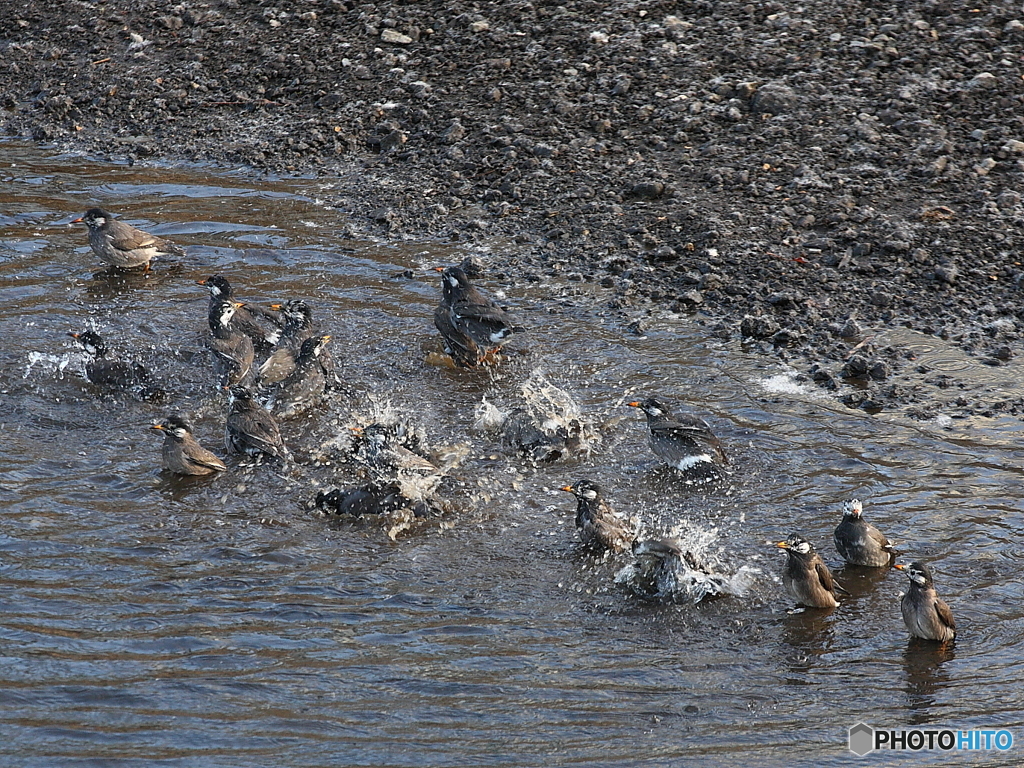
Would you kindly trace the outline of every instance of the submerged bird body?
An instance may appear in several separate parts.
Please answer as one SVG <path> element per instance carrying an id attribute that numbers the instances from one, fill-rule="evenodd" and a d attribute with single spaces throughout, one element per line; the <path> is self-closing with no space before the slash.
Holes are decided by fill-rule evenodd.
<path id="1" fill-rule="evenodd" d="M 229 386 L 247 380 L 251 373 L 254 359 L 254 346 L 250 337 L 234 327 L 231 322 L 237 311 L 242 305 L 238 302 L 222 299 L 215 302 L 210 308 L 208 320 L 211 334 L 206 340 L 206 344 L 213 354 L 215 371 L 220 378 L 220 386 Z"/>
<path id="2" fill-rule="evenodd" d="M 407 473 L 423 475 L 435 475 L 439 473 L 439 468 L 427 459 L 407 447 L 399 440 L 398 427 L 378 422 L 361 429 L 362 440 L 358 452 L 366 465 L 380 477 L 393 477 L 400 473 Z"/>
<path id="3" fill-rule="evenodd" d="M 906 625 L 911 635 L 918 638 L 946 642 L 954 639 L 956 635 L 955 621 L 949 606 L 936 592 L 930 570 L 923 562 L 913 562 L 909 566 L 897 565 L 895 567 L 906 572 L 910 581 L 909 589 L 901 599 L 901 611 Z"/>
<path id="4" fill-rule="evenodd" d="M 229 453 L 238 453 L 253 456 L 267 455 L 284 460 L 289 459 L 289 453 L 283 442 L 276 419 L 256 402 L 247 387 L 237 385 L 230 388 L 231 404 L 226 422 L 225 435 L 225 446 Z"/>
<path id="5" fill-rule="evenodd" d="M 642 598 L 675 601 L 685 598 L 698 602 L 703 599 L 743 591 L 731 585 L 729 577 L 711 572 L 705 564 L 698 561 L 692 552 L 683 548 L 679 541 L 674 539 L 656 539 L 634 542 L 632 550 L 636 560 L 628 583 L 633 592 Z"/>
<path id="6" fill-rule="evenodd" d="M 601 495 L 600 487 L 596 483 L 586 480 L 582 480 L 571 486 L 565 486 L 561 490 L 573 493 L 577 500 L 577 509 L 575 522 L 584 546 L 595 551 L 621 552 L 629 548 L 637 537 L 635 526 L 629 521 L 619 516 Z"/>
<path id="7" fill-rule="evenodd" d="M 396 483 L 381 482 L 344 490 L 338 489 L 318 493 L 315 500 L 316 506 L 326 513 L 343 516 L 384 515 L 406 509 L 410 509 L 415 517 L 425 517 L 431 515 L 434 511 L 426 501 L 409 499 L 404 495 L 400 486 Z"/>
<path id="8" fill-rule="evenodd" d="M 193 436 L 191 425 L 181 416 L 173 415 L 149 428 L 163 434 L 164 440 L 162 451 L 163 465 L 169 471 L 184 475 L 205 475 L 226 470 L 226 465 L 214 454 L 201 446 Z"/>
<path id="9" fill-rule="evenodd" d="M 114 218 L 112 214 L 100 208 L 91 208 L 81 217 L 70 223 L 84 223 L 88 228 L 90 245 L 94 253 L 111 267 L 124 270 L 143 268 L 148 269 L 152 260 L 158 256 L 169 255 L 184 255 L 184 251 L 179 247 L 167 241 L 138 229 Z"/>
<path id="10" fill-rule="evenodd" d="M 890 565 L 896 553 L 891 542 L 874 526 L 862 518 L 862 504 L 857 498 L 844 503 L 843 518 L 834 532 L 834 541 L 837 552 L 848 564 L 872 567 L 886 567 Z"/>
<path id="11" fill-rule="evenodd" d="M 516 408 L 507 415 L 501 426 L 501 437 L 503 442 L 534 462 L 543 462 L 556 461 L 572 451 L 574 447 L 578 448 L 583 427 L 579 420 L 573 419 L 565 426 L 559 425 L 551 430 L 541 423 L 529 412 L 522 408 Z"/>
<path id="12" fill-rule="evenodd" d="M 287 377 L 278 384 L 271 401 L 271 411 L 280 419 L 294 418 L 305 413 L 322 401 L 327 387 L 327 379 L 319 358 L 326 352 L 326 345 L 332 338 L 327 335 L 307 338 L 302 344 L 300 352 L 293 370 Z"/>
<path id="13" fill-rule="evenodd" d="M 235 303 L 238 308 L 230 322 L 233 330 L 239 331 L 250 339 L 256 352 L 266 355 L 277 342 L 282 330 L 275 326 L 268 315 L 254 310 L 251 306 L 237 301 L 234 296 L 234 291 L 229 281 L 223 275 L 214 275 L 197 282 L 206 287 L 210 293 L 209 312 L 212 316 L 217 306 L 226 301 Z"/>
<path id="14" fill-rule="evenodd" d="M 713 433 L 707 422 L 690 414 L 674 415 L 669 407 L 654 397 L 641 401 L 629 402 L 629 406 L 642 409 L 646 415 L 650 434 L 650 444 L 654 453 L 668 465 L 695 477 L 710 479 L 716 475 L 716 467 L 728 464 L 728 460 L 719 440 Z"/>
<path id="15" fill-rule="evenodd" d="M 815 608 L 835 608 L 838 604 L 836 593 L 841 588 L 835 581 L 829 569 L 810 543 L 795 533 L 785 541 L 777 543 L 778 547 L 786 550 L 787 562 L 783 572 L 783 584 L 787 592 L 800 604 Z"/>
<path id="16" fill-rule="evenodd" d="M 99 334 L 92 330 L 79 333 L 69 333 L 83 348 L 87 356 L 85 368 L 87 378 L 95 384 L 126 388 L 146 385 L 149 381 L 149 374 L 145 367 L 138 362 L 112 359 L 107 357 L 108 350 L 105 342 Z"/>
<path id="17" fill-rule="evenodd" d="M 466 273 L 461 267 L 449 267 L 442 270 L 442 299 L 435 311 L 434 322 L 445 342 L 446 350 L 460 367 L 472 367 L 488 360 L 509 340 L 512 334 L 523 329 L 513 325 L 507 312 L 470 282 Z"/>
<path id="18" fill-rule="evenodd" d="M 283 304 L 271 304 L 271 309 L 279 312 L 284 321 L 284 325 L 274 350 L 260 368 L 260 381 L 268 383 L 276 383 L 285 379 L 294 369 L 303 342 L 314 334 L 312 313 L 305 301 L 293 299 Z"/>

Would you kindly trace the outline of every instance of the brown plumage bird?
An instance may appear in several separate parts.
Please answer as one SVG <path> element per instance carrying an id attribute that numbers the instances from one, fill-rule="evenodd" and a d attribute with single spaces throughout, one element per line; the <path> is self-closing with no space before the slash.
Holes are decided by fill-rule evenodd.
<path id="1" fill-rule="evenodd" d="M 162 433 L 164 437 L 162 455 L 164 468 L 174 473 L 185 475 L 205 475 L 226 470 L 226 465 L 214 454 L 200 445 L 194 437 L 192 427 L 184 417 L 179 415 L 171 415 L 159 423 L 151 425 L 150 429 Z"/>
<path id="2" fill-rule="evenodd" d="M 710 480 L 718 475 L 716 467 L 728 464 L 728 459 L 719 440 L 714 434 L 709 424 L 701 418 L 688 414 L 675 415 L 669 406 L 655 398 L 626 403 L 631 407 L 640 408 L 646 415 L 650 434 L 649 441 L 653 452 L 667 464 L 696 480 Z"/>
<path id="3" fill-rule="evenodd" d="M 948 642 L 956 637 L 956 625 L 951 609 L 945 601 L 939 597 L 935 589 L 930 569 L 923 563 L 916 561 L 907 566 L 898 563 L 895 568 L 905 571 L 910 581 L 910 587 L 901 599 L 901 609 L 905 624 L 913 637 L 942 642 Z"/>
<path id="4" fill-rule="evenodd" d="M 630 548 L 637 537 L 635 526 L 629 521 L 618 515 L 607 501 L 603 499 L 599 485 L 589 480 L 582 480 L 573 485 L 562 487 L 561 490 L 573 493 L 577 500 L 577 510 L 575 521 L 584 547 L 600 552 L 607 551 L 620 552 Z"/>
<path id="5" fill-rule="evenodd" d="M 786 590 L 799 604 L 816 608 L 835 608 L 838 604 L 836 596 L 837 590 L 844 591 L 834 579 L 827 566 L 808 541 L 796 534 L 775 545 L 787 551 L 787 563 L 783 572 L 783 584 Z"/>
<path id="6" fill-rule="evenodd" d="M 183 256 L 184 252 L 180 247 L 116 219 L 112 214 L 101 208 L 91 208 L 82 217 L 75 219 L 70 223 L 83 223 L 88 227 L 89 241 L 92 250 L 102 260 L 115 269 L 127 270 L 140 268 L 149 269 L 151 261 L 158 256 L 173 255 Z"/>
<path id="7" fill-rule="evenodd" d="M 445 350 L 460 367 L 471 367 L 492 360 L 495 354 L 510 338 L 513 333 L 522 331 L 522 327 L 514 326 L 508 313 L 471 283 L 462 267 L 438 268 L 442 273 L 442 298 L 434 314 L 434 322 L 445 343 Z"/>

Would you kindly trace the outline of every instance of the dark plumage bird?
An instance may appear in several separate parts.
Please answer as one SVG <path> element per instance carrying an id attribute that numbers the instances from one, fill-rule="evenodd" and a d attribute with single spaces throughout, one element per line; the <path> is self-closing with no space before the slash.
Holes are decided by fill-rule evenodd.
<path id="1" fill-rule="evenodd" d="M 286 461 L 290 455 L 283 441 L 276 419 L 256 402 L 248 388 L 237 385 L 230 388 L 231 404 L 226 422 L 225 445 L 228 452 L 257 456 L 266 455 Z"/>
<path id="2" fill-rule="evenodd" d="M 108 357 L 108 349 L 105 342 L 99 334 L 91 330 L 79 333 L 69 333 L 82 347 L 88 357 L 85 366 L 86 377 L 94 384 L 135 391 L 143 400 L 159 400 L 167 393 L 151 384 L 151 378 L 147 369 L 141 364 L 135 361 L 112 359 Z"/>
<path id="3" fill-rule="evenodd" d="M 112 359 L 107 357 L 108 349 L 105 342 L 99 334 L 93 331 L 86 331 L 81 333 L 69 333 L 83 348 L 88 358 L 85 367 L 87 378 L 96 384 L 127 388 L 143 385 L 149 383 L 149 374 L 145 367 L 138 362 Z"/>
<path id="4" fill-rule="evenodd" d="M 439 468 L 427 459 L 411 450 L 400 441 L 397 426 L 377 422 L 357 431 L 361 437 L 360 445 L 356 449 L 357 454 L 368 467 L 380 477 L 393 477 L 399 472 L 423 475 L 435 475 L 439 473 Z"/>
<path id="5" fill-rule="evenodd" d="M 290 300 L 283 304 L 274 304 L 270 306 L 271 310 L 279 312 L 284 321 L 284 325 L 274 350 L 260 368 L 259 374 L 261 382 L 274 383 L 282 381 L 293 371 L 303 342 L 314 335 L 312 312 L 308 305 L 302 300 Z"/>
<path id="6" fill-rule="evenodd" d="M 728 464 L 728 460 L 719 440 L 713 433 L 710 426 L 706 421 L 690 414 L 674 415 L 669 407 L 656 398 L 649 398 L 642 401 L 629 402 L 629 406 L 639 408 L 646 414 L 650 435 L 650 444 L 654 453 L 669 465 L 696 479 L 712 479 L 718 475 L 716 467 Z"/>
<path id="7" fill-rule="evenodd" d="M 397 483 L 380 482 L 349 489 L 335 489 L 325 492 L 318 492 L 315 501 L 317 507 L 326 513 L 341 516 L 385 515 L 409 508 L 415 517 L 424 517 L 432 515 L 435 511 L 424 501 L 415 501 L 406 497 Z"/>
<path id="8" fill-rule="evenodd" d="M 924 563 L 914 562 L 907 566 L 898 563 L 895 568 L 905 571 L 910 581 L 909 590 L 902 596 L 901 609 L 905 624 L 913 637 L 944 642 L 954 639 L 956 635 L 956 625 L 949 605 L 937 595 L 930 570 Z"/>
<path id="9" fill-rule="evenodd" d="M 200 445 L 193 436 L 193 429 L 186 419 L 179 415 L 170 415 L 160 423 L 154 424 L 149 428 L 163 434 L 164 438 L 162 454 L 164 468 L 174 473 L 185 475 L 205 475 L 226 470 L 226 465 L 214 454 Z"/>
<path id="10" fill-rule="evenodd" d="M 556 461 L 579 447 L 582 438 L 583 426 L 578 420 L 572 419 L 567 426 L 558 426 L 552 429 L 548 429 L 541 425 L 533 415 L 523 408 L 516 408 L 508 414 L 501 426 L 501 437 L 503 442 L 534 462 L 543 462 Z"/>
<path id="11" fill-rule="evenodd" d="M 837 552 L 848 564 L 873 567 L 886 567 L 890 565 L 896 553 L 891 542 L 874 526 L 864 520 L 862 516 L 862 504 L 857 498 L 844 503 L 842 520 L 834 531 L 834 541 Z"/>
<path id="12" fill-rule="evenodd" d="M 254 346 L 251 338 L 233 326 L 232 321 L 237 311 L 242 305 L 238 302 L 222 299 L 211 305 L 208 319 L 211 335 L 206 340 L 206 345 L 213 354 L 215 372 L 220 378 L 220 386 L 228 386 L 251 380 L 254 357 Z"/>
<path id="13" fill-rule="evenodd" d="M 787 562 L 783 572 L 783 583 L 786 590 L 797 602 L 808 607 L 821 608 L 835 608 L 838 604 L 836 592 L 842 589 L 834 579 L 829 569 L 810 543 L 800 536 L 793 534 L 785 541 L 777 543 L 778 547 L 787 550 Z"/>
<path id="14" fill-rule="evenodd" d="M 602 496 L 600 487 L 594 482 L 587 480 L 581 480 L 574 485 L 562 487 L 561 490 L 573 493 L 577 500 L 577 509 L 575 522 L 584 546 L 599 552 L 609 551 L 620 552 L 629 548 L 635 540 L 637 535 L 634 524 L 619 516 Z"/>
<path id="15" fill-rule="evenodd" d="M 461 367 L 471 367 L 493 360 L 494 355 L 510 338 L 513 333 L 523 331 L 521 327 L 514 326 L 507 312 L 471 283 L 464 270 L 459 267 L 449 267 L 442 270 L 442 298 L 434 314 L 434 323 L 444 340 L 446 352 L 451 355 L 454 362 Z"/>
<path id="16" fill-rule="evenodd" d="M 233 327 L 250 338 L 257 353 L 266 355 L 278 341 L 282 331 L 275 323 L 276 318 L 251 305 L 240 303 L 232 322 Z M 206 287 L 210 293 L 209 311 L 212 313 L 216 305 L 223 301 L 237 302 L 230 282 L 223 275 L 214 275 L 196 282 Z"/>
<path id="17" fill-rule="evenodd" d="M 88 228 L 90 246 L 98 257 L 113 268 L 124 270 L 143 268 L 148 270 L 151 260 L 159 256 L 172 255 L 184 256 L 184 252 L 180 247 L 116 219 L 108 212 L 100 208 L 91 208 L 81 217 L 70 223 L 84 223 Z"/>
<path id="18" fill-rule="evenodd" d="M 279 383 L 271 396 L 270 404 L 271 412 L 280 419 L 290 419 L 302 415 L 322 401 L 327 387 L 327 379 L 320 359 L 331 339 L 329 335 L 309 337 L 302 344 L 294 369 L 284 380 Z"/>
<path id="19" fill-rule="evenodd" d="M 636 560 L 627 583 L 634 593 L 643 598 L 674 601 L 682 599 L 690 599 L 696 602 L 706 598 L 719 596 L 729 593 L 742 593 L 742 589 L 731 585 L 729 577 L 713 572 L 690 551 L 683 548 L 678 540 L 668 538 L 633 542 L 632 548 L 633 554 Z"/>

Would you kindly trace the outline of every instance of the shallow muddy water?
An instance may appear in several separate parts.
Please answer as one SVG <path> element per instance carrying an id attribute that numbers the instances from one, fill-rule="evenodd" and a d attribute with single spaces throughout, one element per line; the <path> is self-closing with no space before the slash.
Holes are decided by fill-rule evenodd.
<path id="1" fill-rule="evenodd" d="M 901 415 L 848 410 L 775 364 L 709 335 L 694 316 L 647 318 L 644 336 L 631 333 L 602 306 L 603 289 L 587 284 L 481 280 L 528 328 L 497 371 L 454 371 L 425 361 L 439 346 L 431 315 L 440 293 L 435 266 L 486 254 L 451 244 L 352 241 L 343 214 L 320 203 L 329 190 L 313 179 L 257 180 L 242 173 L 117 166 L 0 143 L 0 298 L 2 302 L 0 612 L 0 755 L 15 765 L 277 766 L 592 765 L 846 765 L 846 729 L 861 720 L 877 727 L 1010 728 L 1022 742 L 1011 753 L 988 755 L 986 765 L 1016 765 L 1024 745 L 1024 633 L 1022 429 L 1017 419 L 913 421 Z M 298 455 L 386 411 L 416 421 L 435 444 L 464 444 L 466 455 L 449 484 L 454 511 L 392 541 L 375 522 L 329 522 L 309 509 L 318 489 L 355 482 L 348 466 L 237 467 L 216 478 L 188 482 L 160 472 L 160 441 L 146 427 L 173 409 L 192 414 L 200 441 L 221 455 L 225 405 L 203 348 L 208 294 L 195 280 L 226 274 L 243 300 L 264 304 L 299 296 L 309 302 L 355 395 L 332 397 L 323 411 L 284 430 Z M 587 476 L 602 482 L 612 503 L 655 535 L 676 527 L 727 573 L 746 565 L 764 572 L 748 596 L 698 605 L 644 604 L 613 583 L 629 556 L 601 562 L 578 551 L 574 499 L 557 488 Z M 931 562 L 940 592 L 954 609 L 960 634 L 951 651 L 910 643 L 899 612 L 902 573 L 844 573 L 830 541 L 845 498 L 864 499 L 865 516 L 898 542 L 906 558 Z M 532 467 L 473 426 L 483 401 L 507 408 L 521 403 L 523 385 L 560 387 L 602 433 L 589 456 Z M 624 402 L 655 393 L 708 417 L 732 454 L 728 481 L 705 489 L 682 486 L 657 467 L 641 416 Z M 109 277 L 88 247 L 85 228 L 67 223 L 95 204 L 186 247 L 186 258 L 157 263 L 151 275 Z M 791 614 L 779 580 L 784 555 L 771 545 L 794 531 L 814 542 L 852 594 L 835 612 Z M 99 389 L 83 379 L 81 356 L 66 334 L 91 328 L 156 371 L 170 401 L 159 405 Z M 1022 365 L 986 368 L 934 338 L 880 329 L 913 346 L 923 364 L 1019 397 Z M 915 761 L 945 765 L 952 757 L 935 752 Z"/>

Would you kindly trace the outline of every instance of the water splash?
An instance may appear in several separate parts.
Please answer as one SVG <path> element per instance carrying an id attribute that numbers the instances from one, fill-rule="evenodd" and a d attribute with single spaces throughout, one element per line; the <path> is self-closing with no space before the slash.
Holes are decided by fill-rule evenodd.
<path id="1" fill-rule="evenodd" d="M 43 369 L 56 374 L 58 378 L 63 378 L 65 370 L 74 361 L 84 368 L 85 355 L 76 353 L 66 352 L 61 355 L 33 351 L 28 354 L 27 363 L 23 375 L 23 379 L 27 379 L 38 364 Z"/>

